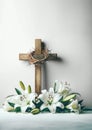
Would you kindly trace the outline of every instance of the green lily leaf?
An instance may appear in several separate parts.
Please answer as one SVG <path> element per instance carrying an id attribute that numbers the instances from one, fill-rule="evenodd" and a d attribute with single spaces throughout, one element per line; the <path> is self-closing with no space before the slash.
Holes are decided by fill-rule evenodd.
<path id="1" fill-rule="evenodd" d="M 78 100 L 78 104 L 82 104 L 83 100 L 83 99 L 79 101 Z"/>
<path id="2" fill-rule="evenodd" d="M 25 86 L 23 82 L 21 80 L 19 83 L 22 89 L 25 90 Z"/>
<path id="3" fill-rule="evenodd" d="M 85 111 L 86 107 L 85 109 L 85 106 L 81 106 L 81 109 Z M 91 110 L 92 110 L 92 109 L 91 108 Z"/>
<path id="4" fill-rule="evenodd" d="M 60 113 L 63 112 L 63 109 L 59 107 L 56 107 L 56 113 Z"/>
<path id="5" fill-rule="evenodd" d="M 40 108 L 43 103 L 39 98 L 38 101 L 32 101 L 33 103 L 36 107 L 36 108 Z"/>
<path id="6" fill-rule="evenodd" d="M 22 95 L 21 91 L 19 89 L 15 88 L 15 90 L 18 95 Z"/>
<path id="7" fill-rule="evenodd" d="M 71 103 L 71 101 L 69 100 L 67 101 L 62 101 L 61 104 L 62 102 L 65 107 Z"/>
<path id="8" fill-rule="evenodd" d="M 67 113 L 71 112 L 70 109 L 64 108 L 64 111 L 62 112 Z"/>
<path id="9" fill-rule="evenodd" d="M 21 107 L 16 107 L 15 110 L 15 112 L 18 112 L 16 113 L 21 112 Z"/>
<path id="10" fill-rule="evenodd" d="M 51 111 L 47 108 L 43 108 L 45 109 L 41 110 L 42 113 L 46 112 L 50 112 Z"/>
<path id="11" fill-rule="evenodd" d="M 15 105 L 14 103 L 8 102 L 8 104 L 12 107 L 16 106 Z"/>
<path id="12" fill-rule="evenodd" d="M 26 110 L 26 112 L 30 113 L 32 110 L 31 106 L 30 108 L 29 106 Z"/>

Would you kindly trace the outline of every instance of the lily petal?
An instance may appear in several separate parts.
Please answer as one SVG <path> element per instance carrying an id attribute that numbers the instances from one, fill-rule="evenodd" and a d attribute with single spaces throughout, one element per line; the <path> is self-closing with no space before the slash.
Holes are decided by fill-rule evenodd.
<path id="1" fill-rule="evenodd" d="M 60 102 L 57 102 L 56 107 L 60 107 L 60 108 L 64 109 L 64 105 Z"/>
<path id="2" fill-rule="evenodd" d="M 46 108 L 48 108 L 48 106 L 44 104 L 42 104 L 40 108 L 41 110 L 41 111 L 45 109 Z"/>
<path id="3" fill-rule="evenodd" d="M 49 95 L 53 96 L 54 94 L 54 88 L 49 88 Z"/>
<path id="4" fill-rule="evenodd" d="M 53 105 L 48 105 L 48 109 L 49 109 L 51 113 L 55 113 L 56 111 L 56 104 L 51 104 Z"/>
<path id="5" fill-rule="evenodd" d="M 60 94 L 54 94 L 53 101 L 53 103 L 57 103 L 61 98 Z"/>

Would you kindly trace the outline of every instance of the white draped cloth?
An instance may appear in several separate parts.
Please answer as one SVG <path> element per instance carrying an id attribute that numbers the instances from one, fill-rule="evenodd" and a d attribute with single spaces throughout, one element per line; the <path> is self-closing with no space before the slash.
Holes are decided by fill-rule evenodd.
<path id="1" fill-rule="evenodd" d="M 6 112 L 2 109 L 0 109 L 0 130 L 92 130 L 92 115 L 91 111 L 89 114 L 88 112 L 86 113 L 81 114 L 69 113 L 54 114 L 50 113 L 46 113 L 42 114 L 42 113 L 35 115 L 29 114 L 31 113 L 26 114 L 20 113 L 12 113 Z"/>

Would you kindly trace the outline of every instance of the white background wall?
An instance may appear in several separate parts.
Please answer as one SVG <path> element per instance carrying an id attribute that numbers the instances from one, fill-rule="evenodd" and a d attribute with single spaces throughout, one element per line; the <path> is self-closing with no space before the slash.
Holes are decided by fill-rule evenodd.
<path id="1" fill-rule="evenodd" d="M 26 85 L 31 84 L 32 87 L 34 87 L 34 66 L 29 65 L 27 62 L 19 61 L 18 56 L 19 52 L 30 52 L 34 47 L 34 38 L 41 38 L 46 44 L 48 48 L 52 50 L 52 52 L 57 52 L 59 57 L 63 58 L 61 62 L 57 62 L 51 61 L 47 62 L 43 68 L 43 71 L 45 67 L 44 84 L 49 87 L 53 85 L 54 80 L 56 79 L 70 82 L 72 89 L 80 93 L 84 99 L 85 103 L 88 107 L 92 107 L 92 66 L 92 26 L 92 0 L 0 0 L 0 103 L 3 102 L 5 97 L 10 94 L 14 94 L 14 88 L 19 86 L 19 81 L 22 80 Z"/>

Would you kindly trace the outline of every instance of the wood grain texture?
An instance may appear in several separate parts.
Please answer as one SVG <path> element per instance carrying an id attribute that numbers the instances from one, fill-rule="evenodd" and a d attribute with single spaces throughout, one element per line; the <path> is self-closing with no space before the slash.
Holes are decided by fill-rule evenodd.
<path id="1" fill-rule="evenodd" d="M 35 92 L 39 94 L 41 93 L 41 65 L 40 64 L 36 64 L 35 67 Z M 36 55 L 40 55 L 42 50 L 41 46 L 42 42 L 41 44 L 41 39 L 35 39 L 35 53 Z"/>
<path id="2" fill-rule="evenodd" d="M 29 58 L 29 54 L 22 53 L 20 54 L 19 55 L 19 60 L 27 60 L 28 62 Z"/>
<path id="3" fill-rule="evenodd" d="M 35 39 L 35 54 L 41 54 L 41 39 Z"/>
<path id="4" fill-rule="evenodd" d="M 40 64 L 36 64 L 35 67 L 35 92 L 38 94 L 42 93 L 41 92 L 41 65 Z"/>

